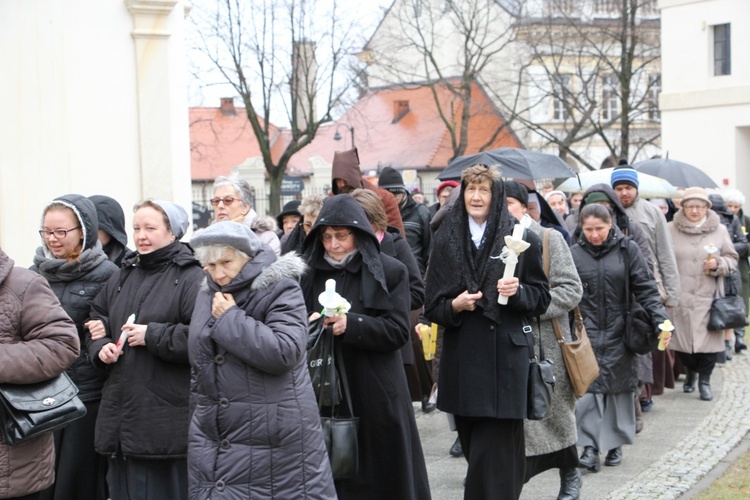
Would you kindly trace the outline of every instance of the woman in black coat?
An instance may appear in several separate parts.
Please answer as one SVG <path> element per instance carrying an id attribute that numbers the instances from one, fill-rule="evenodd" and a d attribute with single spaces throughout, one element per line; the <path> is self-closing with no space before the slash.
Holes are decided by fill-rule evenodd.
<path id="1" fill-rule="evenodd" d="M 137 498 L 145 500 L 178 499 L 187 498 L 187 444 L 189 416 L 190 367 L 188 356 L 188 330 L 203 272 L 189 247 L 179 242 L 188 225 L 187 213 L 181 207 L 166 201 L 147 201 L 136 207 L 133 224 L 136 252 L 124 257 L 123 267 L 114 274 L 91 305 L 91 320 L 87 323 L 91 336 L 88 346 L 89 358 L 99 367 L 108 370 L 95 431 L 95 449 L 110 458 L 107 481 L 111 499 Z M 117 344 L 123 332 L 127 338 L 118 348 Z M 128 321 L 131 314 L 135 314 L 135 320 Z"/>
<path id="2" fill-rule="evenodd" d="M 522 254 L 514 277 L 502 280 L 505 266 L 501 257 L 505 237 L 513 232 L 515 220 L 508 211 L 503 184 L 496 171 L 483 165 L 476 165 L 463 172 L 460 197 L 444 218 L 435 236 L 426 283 L 426 315 L 431 321 L 445 326 L 439 381 L 438 408 L 454 415 L 462 447 L 469 464 L 464 495 L 465 499 L 502 499 L 520 497 L 525 477 L 525 446 L 523 420 L 527 417 L 527 392 L 532 318 L 545 312 L 550 302 L 550 295 L 541 257 L 541 241 L 532 233 L 525 230 L 524 239 L 532 245 Z M 506 306 L 497 305 L 499 294 L 509 298 Z"/>
<path id="3" fill-rule="evenodd" d="M 580 213 L 581 236 L 571 250 L 575 264 L 584 287 L 583 297 L 579 305 L 590 340 L 600 368 L 600 374 L 576 405 L 576 415 L 579 446 L 584 446 L 579 466 L 595 471 L 600 469 L 599 450 L 608 450 L 604 465 L 617 466 L 622 462 L 622 444 L 632 444 L 635 436 L 635 411 L 633 405 L 634 392 L 638 384 L 636 355 L 626 347 L 623 339 L 627 309 L 626 283 L 637 301 L 650 313 L 654 331 L 658 331 L 658 325 L 667 319 L 656 284 L 637 244 L 630 238 L 626 238 L 613 222 L 611 212 L 603 206 L 594 203 L 584 206 Z"/>
<path id="4" fill-rule="evenodd" d="M 78 194 L 68 194 L 55 199 L 44 208 L 41 231 L 42 245 L 37 249 L 32 269 L 42 275 L 49 283 L 65 311 L 75 323 L 81 345 L 85 345 L 84 323 L 88 317 L 91 303 L 112 274 L 117 270 L 117 266 L 108 260 L 97 238 L 98 221 L 96 208 L 90 200 Z M 106 459 L 94 450 L 94 426 L 96 421 L 106 373 L 95 368 L 89 360 L 88 352 L 83 348 L 77 359 L 66 371 L 79 390 L 78 395 L 86 407 L 86 415 L 54 433 L 55 449 L 55 485 L 41 493 L 42 499 L 69 500 L 87 499 L 102 500 L 106 498 L 105 485 Z"/>
<path id="5" fill-rule="evenodd" d="M 326 319 L 341 349 L 351 392 L 354 416 L 359 417 L 359 472 L 355 479 L 334 481 L 340 499 L 430 499 L 430 493 L 425 463 L 399 351 L 409 338 L 409 318 L 410 294 L 406 266 L 380 252 L 379 244 L 363 210 L 351 195 L 337 195 L 326 201 L 305 241 L 305 254 L 310 270 L 301 282 L 308 312 L 320 311 L 319 295 L 325 290 L 325 282 L 330 279 L 336 280 L 336 291 L 352 304 L 348 313 Z"/>

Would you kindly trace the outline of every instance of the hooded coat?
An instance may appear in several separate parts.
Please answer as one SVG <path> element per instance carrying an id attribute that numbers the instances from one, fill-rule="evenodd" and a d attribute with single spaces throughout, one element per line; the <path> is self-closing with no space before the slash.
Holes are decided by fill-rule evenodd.
<path id="1" fill-rule="evenodd" d="M 706 221 L 699 228 L 691 223 L 680 209 L 669 224 L 669 229 L 675 250 L 675 254 L 682 292 L 678 303 L 671 312 L 675 330 L 669 345 L 671 350 L 688 353 L 713 353 L 725 351 L 724 336 L 721 332 L 712 332 L 707 330 L 711 305 L 718 285 L 723 292 L 723 280 L 715 278 L 730 275 L 737 265 L 738 256 L 727 230 L 721 223 L 719 216 L 711 210 L 707 210 Z M 707 275 L 702 267 L 708 253 L 704 249 L 710 242 L 719 250 L 715 255 L 718 265 L 716 270 Z"/>
<path id="2" fill-rule="evenodd" d="M 731 272 L 731 277 L 738 293 L 742 290 L 742 279 L 740 275 L 740 267 L 739 263 L 744 260 L 747 264 L 748 250 L 748 243 L 747 238 L 742 229 L 742 224 L 738 216 L 736 216 L 727 208 L 723 198 L 717 195 L 710 195 L 709 198 L 712 203 L 711 209 L 719 215 L 721 223 L 726 227 L 739 259 L 737 268 Z"/>
<path id="3" fill-rule="evenodd" d="M 571 250 L 576 267 L 583 285 L 583 296 L 579 305 L 587 332 L 600 368 L 600 375 L 588 389 L 588 393 L 615 394 L 634 390 L 638 385 L 636 354 L 627 349 L 623 339 L 624 335 L 628 303 L 625 292 L 626 280 L 629 280 L 629 289 L 634 298 L 650 314 L 654 332 L 658 331 L 658 325 L 668 319 L 657 288 L 638 245 L 629 237 L 625 237 L 614 223 L 608 239 L 599 246 L 591 245 L 582 234 Z M 626 269 L 626 258 L 630 267 Z"/>
<path id="4" fill-rule="evenodd" d="M 335 179 L 343 179 L 352 189 L 361 188 L 370 190 L 376 193 L 381 199 L 385 207 L 388 225 L 398 228 L 402 235 L 406 235 L 398 204 L 393 194 L 384 189 L 378 187 L 366 180 L 362 178 L 357 147 L 350 150 L 341 152 L 335 152 L 332 167 L 332 191 L 334 195 L 341 194 Z"/>
<path id="5" fill-rule="evenodd" d="M 37 249 L 31 269 L 44 277 L 50 285 L 65 311 L 76 324 L 80 344 L 85 345 L 86 338 L 84 323 L 89 317 L 90 305 L 111 275 L 117 270 L 117 266 L 106 257 L 97 238 L 98 227 L 98 218 L 95 206 L 88 198 L 75 194 L 69 194 L 55 199 L 52 203 L 60 203 L 73 210 L 83 230 L 84 237 L 81 254 L 73 261 L 55 258 L 44 243 Z M 88 350 L 82 349 L 79 357 L 66 371 L 79 390 L 79 397 L 84 403 L 101 400 L 101 391 L 107 372 L 95 368 L 89 359 Z"/>
<path id="6" fill-rule="evenodd" d="M 328 279 L 336 280 L 336 291 L 351 303 L 345 334 L 336 337 L 336 342 L 340 345 L 350 388 L 354 415 L 360 418 L 358 434 L 359 452 L 359 474 L 352 480 L 336 480 L 337 495 L 342 499 L 430 499 L 430 491 L 424 458 L 399 350 L 409 339 L 410 294 L 407 268 L 402 263 L 382 253 L 377 239 L 362 208 L 352 196 L 338 195 L 327 200 L 305 242 L 305 257 L 310 269 L 301 282 L 308 312 L 321 311 L 318 299 Z M 325 251 L 319 235 L 329 226 L 350 228 L 355 236 L 358 253 L 343 269 L 336 269 L 324 259 Z"/>
<path id="7" fill-rule="evenodd" d="M 293 253 L 277 259 L 270 247 L 264 245 L 228 285 L 221 287 L 208 277 L 198 296 L 190 325 L 189 352 L 193 369 L 188 461 L 191 498 L 229 498 L 238 500 L 252 498 L 335 498 L 336 494 L 322 433 L 318 407 L 311 384 L 306 360 L 307 312 L 298 281 L 307 266 Z M 212 303 L 215 292 L 232 294 L 236 304 L 218 318 L 212 317 Z"/>
<path id="8" fill-rule="evenodd" d="M 200 283 L 204 277 L 202 269 L 187 245 L 175 241 L 166 246 L 147 254 L 129 253 L 123 261 L 123 268 L 114 273 L 91 305 L 91 318 L 104 322 L 107 334 L 101 339 L 88 341 L 89 356 L 96 366 L 107 370 L 108 377 L 104 387 L 96 427 L 95 449 L 102 454 L 111 455 L 120 450 L 125 458 L 156 459 L 186 458 L 189 415 L 190 368 L 188 356 L 188 329 Z M 123 325 L 132 312 L 137 324 L 147 324 L 146 346 L 126 346 L 117 363 L 106 365 L 99 359 L 99 352 L 106 343 L 117 342 Z"/>
<path id="9" fill-rule="evenodd" d="M 127 247 L 128 240 L 125 228 L 125 219 L 123 210 L 119 203 L 114 199 L 110 197 L 102 195 L 95 195 L 88 198 L 96 207 L 98 223 L 98 228 L 104 231 L 111 236 L 111 240 L 103 247 L 103 251 L 116 266 L 120 267 L 123 258 L 130 251 Z"/>
<path id="10" fill-rule="evenodd" d="M 439 376 L 438 407 L 443 411 L 466 417 L 488 417 L 498 419 L 525 419 L 527 415 L 527 386 L 529 366 L 529 337 L 523 329 L 533 324 L 533 317 L 544 314 L 550 302 L 548 283 L 542 267 L 540 239 L 527 229 L 523 238 L 532 245 L 522 254 L 516 270 L 521 286 L 505 307 L 498 305 L 497 281 L 503 276 L 505 265 L 499 257 L 504 243 L 503 236 L 511 234 L 515 220 L 507 210 L 507 204 L 502 181 L 495 181 L 492 186 L 492 205 L 480 249 L 472 243 L 464 200 L 466 186 L 463 182 L 456 202 L 451 209 L 447 209 L 433 240 L 433 250 L 426 279 L 426 295 L 425 316 L 433 322 L 445 326 Z M 465 290 L 474 293 L 481 290 L 483 294 L 474 311 L 453 312 L 451 301 Z"/>
<path id="11" fill-rule="evenodd" d="M 63 309 L 47 283 L 41 276 L 25 269 L 14 267 L 14 262 L 4 252 L 0 250 L 0 353 L 0 383 L 26 384 L 39 382 L 59 375 L 77 358 L 80 346 L 75 326 Z M 6 443 L 4 434 L 0 432 L 0 498 L 13 498 L 37 492 L 51 485 L 54 479 L 54 469 L 55 459 L 52 433 L 47 434 L 12 447 Z"/>

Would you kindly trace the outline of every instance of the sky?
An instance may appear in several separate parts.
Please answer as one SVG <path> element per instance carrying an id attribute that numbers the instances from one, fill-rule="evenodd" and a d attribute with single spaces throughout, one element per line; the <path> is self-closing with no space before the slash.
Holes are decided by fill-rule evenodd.
<path id="1" fill-rule="evenodd" d="M 195 69 L 191 69 L 189 85 L 189 106 L 194 107 L 218 107 L 221 97 L 238 97 L 235 91 L 229 84 L 220 84 L 222 77 L 208 66 L 202 65 L 198 71 L 201 73 L 201 79 L 196 79 L 193 75 Z M 342 15 L 349 16 L 361 23 L 365 39 L 369 37 L 382 19 L 384 13 L 394 0 L 362 0 L 351 2 L 345 0 L 341 5 Z M 272 123 L 283 126 L 286 117 L 282 112 L 281 116 L 272 117 Z M 187 45 L 191 45 L 190 37 L 196 35 L 188 28 L 187 37 Z M 206 85 L 205 82 L 211 82 L 211 85 Z M 191 63 L 192 68 L 196 66 Z"/>

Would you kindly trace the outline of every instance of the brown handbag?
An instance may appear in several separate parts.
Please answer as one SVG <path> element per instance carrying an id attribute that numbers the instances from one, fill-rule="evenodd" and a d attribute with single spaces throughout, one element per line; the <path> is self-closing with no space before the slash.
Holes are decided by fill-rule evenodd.
<path id="1" fill-rule="evenodd" d="M 585 394 L 589 386 L 599 376 L 599 366 L 587 335 L 579 308 L 577 305 L 574 309 L 575 329 L 575 340 L 571 342 L 566 342 L 560 325 L 556 318 L 550 319 L 560 347 L 567 372 L 576 397 L 580 398 Z M 545 274 L 549 276 L 550 265 L 549 248 L 549 232 L 554 229 L 547 228 L 543 236 L 543 257 Z"/>

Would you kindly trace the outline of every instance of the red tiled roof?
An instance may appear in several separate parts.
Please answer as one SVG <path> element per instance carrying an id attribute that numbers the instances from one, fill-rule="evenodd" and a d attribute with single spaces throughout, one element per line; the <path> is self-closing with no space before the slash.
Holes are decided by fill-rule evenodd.
<path id="1" fill-rule="evenodd" d="M 373 90 L 366 95 L 337 122 L 320 127 L 314 140 L 291 158 L 288 171 L 291 175 L 308 173 L 310 157 L 320 156 L 326 161 L 332 161 L 334 151 L 349 149 L 352 143 L 351 133 L 343 123 L 353 127 L 355 144 L 358 149 L 362 170 L 376 170 L 380 166 L 389 165 L 397 169 L 412 168 L 444 168 L 452 155 L 450 135 L 440 118 L 430 88 L 425 87 L 393 88 Z M 192 179 L 209 179 L 230 173 L 231 169 L 249 157 L 261 155 L 242 108 L 237 108 L 237 116 L 222 116 L 218 108 L 191 108 Z M 469 141 L 465 154 L 474 154 L 488 141 L 504 121 L 481 88 L 475 84 L 472 96 L 471 120 L 469 124 Z M 509 128 L 502 131 L 487 149 L 502 147 L 522 147 Z M 274 146 L 273 158 L 278 158 L 289 141 L 288 130 L 274 129 L 281 132 Z M 394 123 L 394 101 L 409 101 L 409 112 Z M 447 90 L 437 87 L 441 102 L 448 103 L 451 96 Z M 333 139 L 337 130 L 341 136 L 339 142 Z"/>

